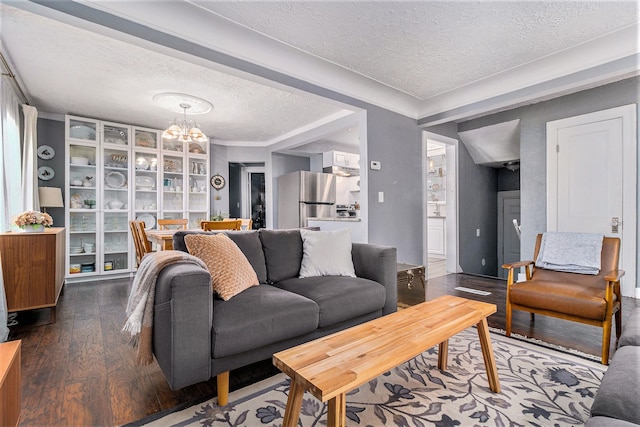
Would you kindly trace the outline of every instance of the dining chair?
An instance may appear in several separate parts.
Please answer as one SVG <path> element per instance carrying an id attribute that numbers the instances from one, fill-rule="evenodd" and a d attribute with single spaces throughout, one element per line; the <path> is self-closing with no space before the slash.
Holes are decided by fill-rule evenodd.
<path id="1" fill-rule="evenodd" d="M 204 231 L 219 230 L 241 230 L 241 220 L 226 220 L 222 221 L 203 221 L 200 223 L 201 227 Z"/>
<path id="2" fill-rule="evenodd" d="M 159 230 L 177 229 L 182 230 L 186 230 L 188 226 L 188 219 L 184 218 L 178 219 L 158 219 L 157 222 Z"/>
<path id="3" fill-rule="evenodd" d="M 146 254 L 152 252 L 151 245 L 146 236 L 145 228 L 145 224 L 143 221 L 139 221 L 131 220 L 129 223 L 136 252 L 136 262 L 138 267 L 142 259 Z"/>
<path id="4" fill-rule="evenodd" d="M 241 221 L 241 230 L 251 230 L 252 228 L 252 223 L 253 223 L 252 219 L 238 218 L 237 219 Z"/>

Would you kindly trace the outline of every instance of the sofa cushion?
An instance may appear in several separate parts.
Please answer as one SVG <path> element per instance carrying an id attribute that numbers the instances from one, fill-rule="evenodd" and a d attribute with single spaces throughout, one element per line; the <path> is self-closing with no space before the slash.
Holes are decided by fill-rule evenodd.
<path id="1" fill-rule="evenodd" d="M 235 242 L 240 249 L 244 254 L 256 273 L 260 283 L 267 283 L 267 273 L 264 254 L 262 249 L 262 245 L 257 230 L 247 231 L 215 231 L 211 232 L 189 230 L 185 231 L 179 231 L 174 234 L 173 241 L 173 249 L 188 252 L 184 240 L 184 236 L 192 234 L 202 234 L 207 235 L 221 233 L 226 234 L 231 240 Z"/>
<path id="2" fill-rule="evenodd" d="M 598 290 L 599 298 L 594 297 L 593 288 L 585 295 L 584 286 L 576 283 L 537 280 L 515 283 L 511 286 L 510 295 L 511 302 L 515 304 L 569 314 L 596 320 L 603 320 L 606 315 L 606 305 L 605 298 L 606 290 L 602 288 Z M 549 298 L 549 295 L 554 295 L 554 298 Z"/>
<path id="3" fill-rule="evenodd" d="M 227 301 L 214 298 L 213 307 L 212 352 L 214 358 L 226 357 L 273 343 L 302 335 L 313 331 L 318 328 L 319 308 L 316 303 L 302 296 L 268 285 L 261 285 L 247 290 Z"/>
<path id="4" fill-rule="evenodd" d="M 301 229 L 300 232 L 303 243 L 303 255 L 299 275 L 302 278 L 307 277 L 324 276 L 328 275 L 341 276 L 356 277 L 353 264 L 352 255 L 351 233 L 349 229 L 330 231 L 313 231 Z"/>
<path id="5" fill-rule="evenodd" d="M 601 416 L 615 418 L 640 425 L 640 405 L 638 405 L 638 390 L 640 390 L 640 347 L 632 346 L 626 346 L 616 350 L 615 354 L 595 396 L 591 411 L 591 416 Z"/>
<path id="6" fill-rule="evenodd" d="M 633 310 L 628 318 L 625 322 L 622 329 L 622 333 L 618 342 L 618 347 L 629 346 L 627 345 L 636 346 L 640 346 L 640 307 Z"/>
<path id="7" fill-rule="evenodd" d="M 323 328 L 350 319 L 380 310 L 384 307 L 386 296 L 385 288 L 381 284 L 367 279 L 338 276 L 320 276 L 322 277 L 294 278 L 281 281 L 275 285 L 285 290 L 296 293 L 316 302 L 320 308 L 319 327 Z"/>
<path id="8" fill-rule="evenodd" d="M 224 300 L 228 300 L 248 288 L 259 284 L 257 276 L 250 263 L 237 245 L 226 234 L 217 234 L 205 235 L 195 234 L 184 237 L 185 242 L 190 254 L 199 258 L 206 264 L 211 276 L 213 290 Z"/>
<path id="9" fill-rule="evenodd" d="M 638 424 L 631 423 L 626 421 L 614 419 L 606 417 L 594 417 L 589 419 L 586 423 L 584 427 L 636 427 Z"/>
<path id="10" fill-rule="evenodd" d="M 259 234 L 262 244 L 267 270 L 268 282 L 273 283 L 298 276 L 299 274 L 303 251 L 302 244 L 302 240 L 299 229 L 287 230 L 272 230 L 260 229 Z"/>

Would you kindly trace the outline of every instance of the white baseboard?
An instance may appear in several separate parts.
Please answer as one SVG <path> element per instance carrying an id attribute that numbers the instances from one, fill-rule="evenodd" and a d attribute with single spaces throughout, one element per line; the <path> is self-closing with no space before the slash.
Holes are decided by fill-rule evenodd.
<path id="1" fill-rule="evenodd" d="M 636 299 L 640 299 L 640 287 L 636 287 L 638 288 L 635 288 L 635 297 Z"/>

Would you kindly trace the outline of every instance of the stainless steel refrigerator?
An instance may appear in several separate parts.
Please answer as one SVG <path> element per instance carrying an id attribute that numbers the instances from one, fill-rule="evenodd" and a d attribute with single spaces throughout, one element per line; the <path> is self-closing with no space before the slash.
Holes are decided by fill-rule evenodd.
<path id="1" fill-rule="evenodd" d="M 278 211 L 277 216 L 278 220 L 277 227 L 281 229 L 305 227 L 307 218 L 317 217 L 322 218 L 331 218 L 336 216 L 335 206 L 336 196 L 336 183 L 335 176 L 331 174 L 303 171 L 297 171 L 278 177 L 277 194 L 278 201 L 277 205 Z"/>

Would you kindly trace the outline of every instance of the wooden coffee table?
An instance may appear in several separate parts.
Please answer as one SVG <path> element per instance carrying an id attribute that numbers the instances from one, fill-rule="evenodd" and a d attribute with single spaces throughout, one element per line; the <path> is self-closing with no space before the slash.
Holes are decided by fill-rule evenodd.
<path id="1" fill-rule="evenodd" d="M 308 391 L 322 402 L 328 401 L 328 426 L 346 426 L 346 393 L 420 354 L 439 343 L 438 360 L 438 369 L 446 369 L 449 338 L 469 327 L 476 325 L 480 341 L 490 389 L 497 393 L 501 391 L 486 318 L 497 311 L 495 305 L 453 296 L 444 296 L 292 348 L 273 355 L 273 364 L 292 379 L 282 427 L 295 427 L 298 422 L 304 391 Z"/>

